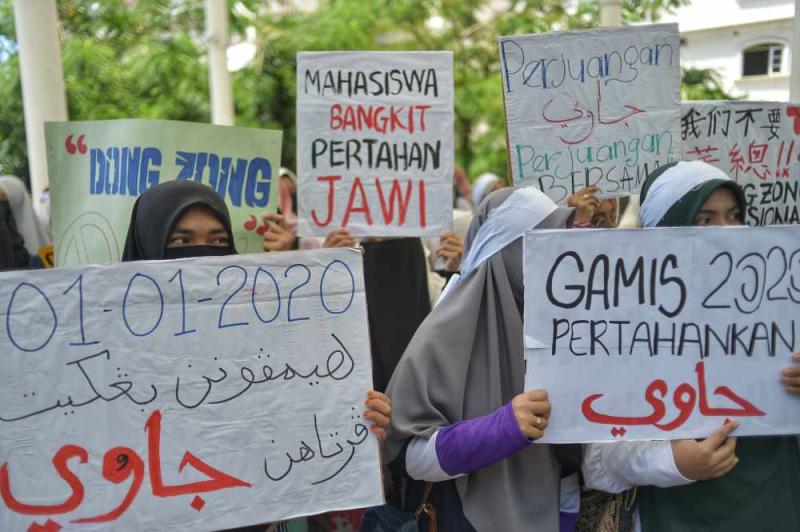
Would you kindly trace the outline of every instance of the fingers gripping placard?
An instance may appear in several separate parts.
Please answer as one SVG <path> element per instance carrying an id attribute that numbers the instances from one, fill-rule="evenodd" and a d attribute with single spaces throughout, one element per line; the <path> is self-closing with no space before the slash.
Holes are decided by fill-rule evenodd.
<path id="1" fill-rule="evenodd" d="M 789 394 L 781 384 L 781 370 L 793 365 L 791 357 L 800 340 L 797 314 L 800 303 L 800 231 L 796 228 L 742 228 L 708 229 L 675 228 L 669 229 L 597 231 L 531 231 L 525 239 L 525 305 L 526 389 L 547 388 L 553 408 L 544 442 L 582 442 L 627 439 L 666 439 L 706 437 L 728 419 L 741 423 L 736 435 L 794 434 L 800 431 L 800 399 Z"/>
<path id="2" fill-rule="evenodd" d="M 366 392 L 372 385 L 361 255 L 351 250 L 322 250 L 313 252 L 224 257 L 3 274 L 0 283 L 0 494 L 0 530 L 37 528 L 207 530 L 260 523 L 330 510 L 369 506 L 383 502 L 377 444 L 362 416 Z"/>

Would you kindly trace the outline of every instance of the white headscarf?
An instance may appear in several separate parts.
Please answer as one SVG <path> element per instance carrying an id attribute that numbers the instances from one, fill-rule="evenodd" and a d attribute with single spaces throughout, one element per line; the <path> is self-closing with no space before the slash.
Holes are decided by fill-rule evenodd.
<path id="1" fill-rule="evenodd" d="M 639 216 L 642 227 L 655 227 L 662 219 L 673 205 L 691 191 L 712 180 L 731 180 L 724 172 L 709 164 L 701 161 L 682 161 L 662 173 L 652 184 L 640 206 Z"/>
<path id="2" fill-rule="evenodd" d="M 25 247 L 31 255 L 38 255 L 40 249 L 50 243 L 33 209 L 30 197 L 22 180 L 14 176 L 0 176 L 0 186 L 6 194 L 18 232 L 23 237 Z"/>
<path id="3" fill-rule="evenodd" d="M 474 209 L 476 210 L 486 195 L 489 193 L 491 186 L 500 181 L 501 181 L 501 178 L 495 174 L 491 173 L 484 173 L 477 178 L 472 187 L 472 204 Z"/>
<path id="4" fill-rule="evenodd" d="M 556 210 L 557 206 L 548 196 L 534 185 L 516 190 L 499 206 L 489 212 L 487 219 L 479 228 L 473 238 L 468 238 L 467 251 L 461 263 L 460 273 L 454 274 L 444 289 L 439 299 L 440 301 L 459 283 L 460 279 L 467 276 L 489 258 L 523 235 L 527 231 L 535 227 Z"/>

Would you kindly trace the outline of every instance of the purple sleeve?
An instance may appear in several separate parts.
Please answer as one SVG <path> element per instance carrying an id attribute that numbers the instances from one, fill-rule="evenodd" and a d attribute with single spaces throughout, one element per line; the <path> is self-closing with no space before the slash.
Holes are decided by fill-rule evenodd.
<path id="1" fill-rule="evenodd" d="M 462 421 L 440 429 L 436 437 L 436 453 L 441 468 L 449 475 L 467 474 L 492 464 L 523 449 L 531 443 L 521 431 L 516 421 L 510 402 L 491 414 L 470 420 Z"/>

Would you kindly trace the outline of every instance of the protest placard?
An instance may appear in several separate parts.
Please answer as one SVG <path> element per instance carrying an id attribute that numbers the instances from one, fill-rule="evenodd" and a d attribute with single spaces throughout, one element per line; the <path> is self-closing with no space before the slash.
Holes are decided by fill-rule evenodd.
<path id="1" fill-rule="evenodd" d="M 57 266 L 116 262 L 121 257 L 133 205 L 138 195 L 157 184 L 176 179 L 194 180 L 212 187 L 223 197 L 230 211 L 236 246 L 240 253 L 262 252 L 262 234 L 267 228 L 263 220 L 265 214 L 276 210 L 282 132 L 162 120 L 108 120 L 103 121 L 55 122 L 45 124 L 52 206 L 52 224 Z"/>
<path id="2" fill-rule="evenodd" d="M 742 186 L 748 203 L 745 220 L 749 225 L 799 224 L 798 203 L 800 196 L 800 106 L 784 103 L 733 101 L 714 102 L 686 102 L 682 104 L 681 128 L 683 160 L 700 160 L 716 166 Z"/>
<path id="3" fill-rule="evenodd" d="M 614 440 L 670 439 L 706 437 L 728 419 L 740 422 L 736 436 L 800 433 L 800 397 L 790 395 L 780 383 L 781 369 L 792 366 L 791 355 L 798 348 L 800 287 L 800 228 L 739 228 L 681 228 L 636 230 L 530 231 L 525 236 L 525 301 L 526 389 L 547 388 L 553 410 L 543 442 L 563 443 Z"/>
<path id="4" fill-rule="evenodd" d="M 0 520 L 0 531 L 46 530 L 216 530 L 341 509 L 359 508 L 383 503 L 378 444 L 362 417 L 366 393 L 371 387 L 371 367 L 361 256 L 357 251 L 340 249 L 148 262 L 0 274 L 0 307 L 5 314 L 0 327 Z"/>
<path id="5" fill-rule="evenodd" d="M 514 186 L 536 185 L 555 201 L 562 204 L 578 189 L 597 184 L 603 196 L 620 196 L 638 192 L 647 174 L 657 166 L 680 158 L 679 118 L 680 114 L 679 38 L 676 24 L 646 26 L 501 37 L 499 43 L 510 166 Z"/>
<path id="6" fill-rule="evenodd" d="M 298 54 L 297 79 L 297 145 L 300 234 L 323 236 L 340 227 L 347 227 L 353 235 L 389 237 L 414 236 L 439 236 L 451 229 L 454 140 L 453 56 L 451 52 L 321 52 Z"/>

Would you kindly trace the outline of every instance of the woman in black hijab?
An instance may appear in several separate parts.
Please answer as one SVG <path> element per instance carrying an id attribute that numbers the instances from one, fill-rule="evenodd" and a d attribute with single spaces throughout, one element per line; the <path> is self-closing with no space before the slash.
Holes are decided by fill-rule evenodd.
<path id="1" fill-rule="evenodd" d="M 31 267 L 42 267 L 33 263 L 35 259 L 31 257 L 25 247 L 23 238 L 19 233 L 16 226 L 10 206 L 4 195 L 0 195 L 0 270 L 25 269 Z"/>
<path id="2" fill-rule="evenodd" d="M 223 199 L 211 188 L 196 182 L 179 180 L 160 184 L 143 193 L 137 200 L 134 206 L 121 261 L 172 259 L 188 257 L 215 256 L 236 254 L 229 213 Z"/>
<path id="3" fill-rule="evenodd" d="M 208 186 L 192 181 L 181 180 L 162 183 L 148 190 L 139 197 L 134 206 L 122 258 L 122 261 L 174 259 L 190 257 L 237 255 L 228 208 L 220 196 Z M 371 390 L 367 392 L 365 418 L 375 423 L 369 428 L 382 442 L 390 420 L 390 400 L 384 395 Z M 264 525 L 235 529 L 239 532 L 259 532 L 264 529 Z"/>

